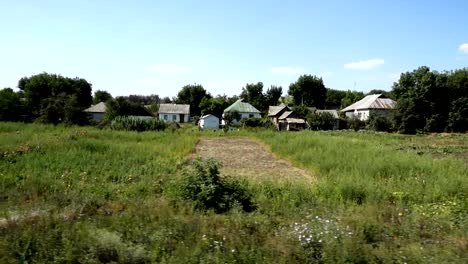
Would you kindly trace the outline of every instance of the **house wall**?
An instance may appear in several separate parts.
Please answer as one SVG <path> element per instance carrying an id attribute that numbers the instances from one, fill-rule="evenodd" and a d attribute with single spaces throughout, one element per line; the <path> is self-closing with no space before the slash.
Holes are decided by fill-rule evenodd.
<path id="1" fill-rule="evenodd" d="M 209 116 L 209 117 L 201 119 L 200 120 L 199 124 L 200 128 L 205 129 L 219 129 L 219 119 L 213 116 Z"/>
<path id="2" fill-rule="evenodd" d="M 346 117 L 352 118 L 354 117 L 358 117 L 361 121 L 365 121 L 369 119 L 370 115 L 390 116 L 393 114 L 393 111 L 389 110 L 381 109 L 368 109 L 364 110 L 356 110 L 353 112 L 347 112 L 345 113 Z"/>
<path id="3" fill-rule="evenodd" d="M 91 113 L 92 119 L 99 122 L 103 120 L 104 118 L 105 113 Z"/>
<path id="4" fill-rule="evenodd" d="M 159 113 L 159 119 L 164 121 L 167 122 L 174 122 L 179 123 L 181 122 L 180 118 L 180 114 L 170 113 Z M 184 114 L 184 118 L 183 122 L 185 123 L 189 122 L 189 114 Z"/>

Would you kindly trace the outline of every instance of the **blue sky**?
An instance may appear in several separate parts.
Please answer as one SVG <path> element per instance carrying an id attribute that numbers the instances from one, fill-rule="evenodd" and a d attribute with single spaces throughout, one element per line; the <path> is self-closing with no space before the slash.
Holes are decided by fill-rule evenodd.
<path id="1" fill-rule="evenodd" d="M 449 70 L 468 66 L 468 0 L 423 0 L 402 1 L 364 0 L 360 1 L 254 0 L 247 1 L 183 0 L 163 1 L 137 0 L 133 1 L 101 0 L 0 0 L 0 87 L 16 87 L 19 78 L 43 72 L 56 73 L 64 76 L 84 78 L 93 84 L 93 90 L 106 90 L 115 96 L 133 94 L 158 94 L 162 96 L 175 96 L 184 84 L 200 83 L 212 94 L 238 95 L 246 83 L 262 81 L 266 86 L 283 85 L 283 91 L 302 74 L 322 76 L 327 87 L 343 90 L 353 89 L 363 91 L 374 89 L 390 90 L 400 73 L 425 65 L 437 70 Z"/>

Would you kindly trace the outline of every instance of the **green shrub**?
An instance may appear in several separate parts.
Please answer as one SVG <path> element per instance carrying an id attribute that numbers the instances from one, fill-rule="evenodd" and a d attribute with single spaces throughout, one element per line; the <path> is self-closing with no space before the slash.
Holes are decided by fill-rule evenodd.
<path id="1" fill-rule="evenodd" d="M 273 124 L 269 118 L 243 118 L 241 121 L 241 125 L 244 127 L 250 127 L 254 128 L 258 127 L 271 128 L 274 126 Z"/>
<path id="2" fill-rule="evenodd" d="M 333 130 L 336 120 L 334 116 L 332 114 L 328 113 L 322 113 L 318 114 L 314 113 L 312 113 L 308 115 L 307 119 L 309 123 L 310 128 L 313 130 Z"/>
<path id="3" fill-rule="evenodd" d="M 115 130 L 138 131 L 140 132 L 145 131 L 164 131 L 168 125 L 164 121 L 153 118 L 136 117 L 130 116 L 118 116 L 111 122 L 110 127 L 111 129 Z"/>
<path id="4" fill-rule="evenodd" d="M 363 128 L 365 127 L 365 122 L 356 117 L 355 117 L 348 119 L 348 128 L 353 130 L 358 131 Z"/>
<path id="5" fill-rule="evenodd" d="M 196 209 L 203 210 L 213 210 L 217 213 L 222 213 L 228 211 L 236 206 L 240 206 L 244 211 L 249 212 L 255 210 L 255 206 L 252 201 L 252 195 L 237 181 L 220 177 L 218 167 L 218 162 L 212 159 L 204 160 L 198 159 L 194 161 L 194 170 L 186 176 L 185 181 L 182 187 L 182 197 L 187 200 L 193 201 Z"/>
<path id="6" fill-rule="evenodd" d="M 377 115 L 370 115 L 369 119 L 367 123 L 367 128 L 375 131 L 392 132 L 393 130 L 393 126 L 391 118 L 383 116 Z"/>

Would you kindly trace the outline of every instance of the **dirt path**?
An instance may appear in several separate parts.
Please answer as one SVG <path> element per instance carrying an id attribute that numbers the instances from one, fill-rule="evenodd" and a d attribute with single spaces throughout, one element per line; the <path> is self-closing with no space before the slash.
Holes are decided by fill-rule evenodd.
<path id="1" fill-rule="evenodd" d="M 276 158 L 260 144 L 248 138 L 221 138 L 202 138 L 197 145 L 194 157 L 213 158 L 219 161 L 222 165 L 220 171 L 222 175 L 237 176 L 276 181 L 304 180 L 312 182 L 315 179 L 305 171 L 291 165 L 288 161 Z"/>

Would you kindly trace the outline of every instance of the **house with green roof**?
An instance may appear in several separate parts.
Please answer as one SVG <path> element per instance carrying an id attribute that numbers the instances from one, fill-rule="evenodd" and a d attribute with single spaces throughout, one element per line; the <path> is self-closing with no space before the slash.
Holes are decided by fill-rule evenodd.
<path id="1" fill-rule="evenodd" d="M 231 113 L 235 112 L 239 113 L 240 119 L 240 120 L 232 120 L 233 124 L 237 124 L 239 123 L 241 119 L 246 118 L 261 118 L 261 112 L 253 106 L 247 102 L 243 102 L 241 98 L 234 103 L 228 107 L 223 111 L 223 118 L 224 118 L 224 114 L 227 113 Z M 222 124 L 223 126 L 225 123 L 224 119 L 223 119 Z"/>

